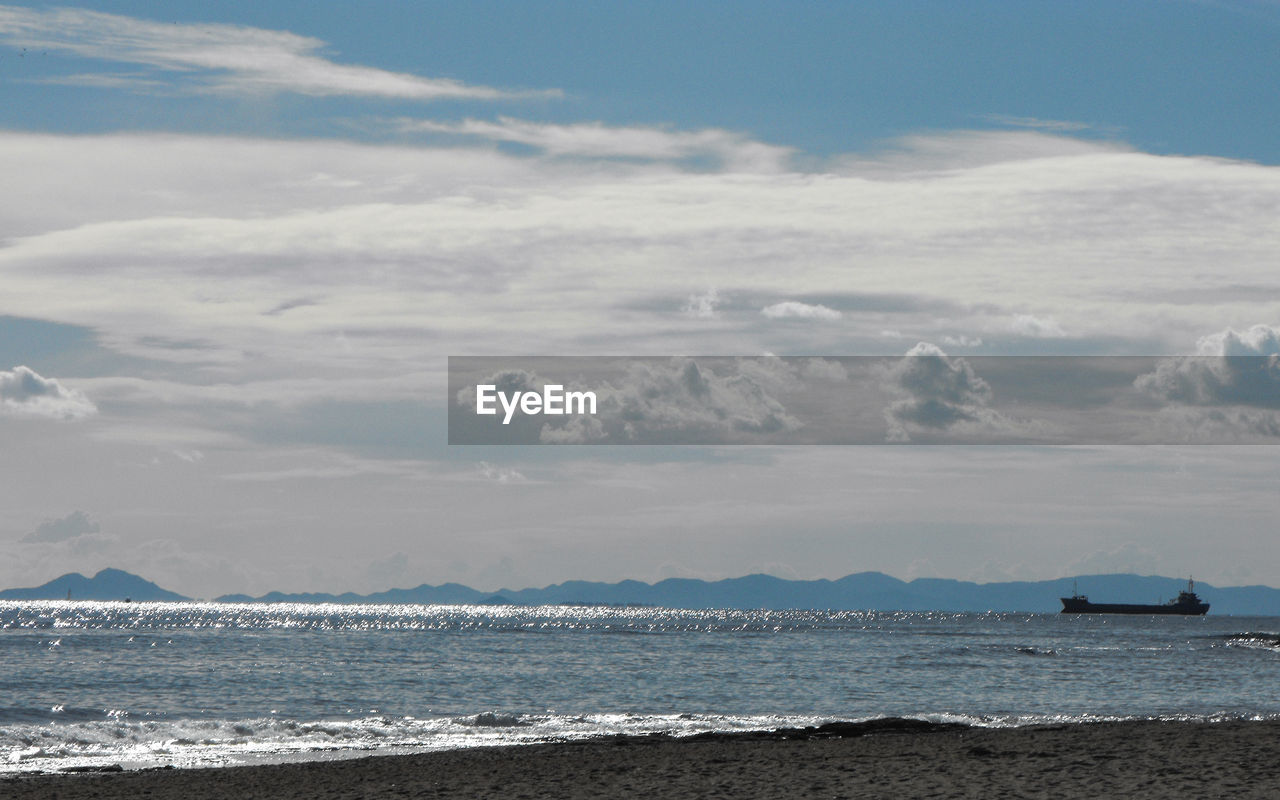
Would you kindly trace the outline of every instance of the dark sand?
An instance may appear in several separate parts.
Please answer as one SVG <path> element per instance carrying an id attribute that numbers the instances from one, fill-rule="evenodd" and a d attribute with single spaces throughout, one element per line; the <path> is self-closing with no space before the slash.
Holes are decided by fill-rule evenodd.
<path id="1" fill-rule="evenodd" d="M 817 730 L 708 736 L 677 740 L 661 737 L 636 737 L 323 762 L 228 768 L 9 777 L 0 780 L 0 798 L 182 798 L 186 800 L 272 798 L 643 798 L 921 798 L 925 797 L 1180 798 L 1280 798 L 1280 722 L 1179 723 L 1143 722 L 1085 724 L 992 730 L 886 720 L 870 725 L 839 724 Z"/>

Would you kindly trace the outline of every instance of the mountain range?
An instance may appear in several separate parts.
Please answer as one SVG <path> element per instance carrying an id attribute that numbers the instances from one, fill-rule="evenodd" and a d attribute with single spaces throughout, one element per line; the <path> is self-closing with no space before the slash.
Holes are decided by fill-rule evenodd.
<path id="1" fill-rule="evenodd" d="M 181 601 L 191 599 L 177 593 L 166 590 L 136 575 L 118 569 L 106 568 L 89 578 L 77 573 L 66 574 L 37 587 L 10 589 L 0 592 L 0 600 L 35 600 L 58 599 L 93 600 Z"/>
<path id="2" fill-rule="evenodd" d="M 486 592 L 455 583 L 385 591 L 368 594 L 285 593 L 273 592 L 257 597 L 233 593 L 216 598 L 218 602 L 381 604 L 623 604 L 694 608 L 798 608 L 970 612 L 992 611 L 1054 613 L 1061 609 L 1058 598 L 1073 594 L 1076 586 L 1096 601 L 1152 603 L 1173 598 L 1187 584 L 1181 579 L 1130 574 L 1086 575 L 1043 581 L 981 583 L 928 577 L 905 581 L 877 572 L 861 572 L 835 580 L 791 580 L 760 574 L 714 581 L 673 577 L 653 584 L 630 580 L 615 583 L 571 581 L 540 588 Z M 106 568 L 91 578 L 72 572 L 38 587 L 0 591 L 0 600 L 61 599 L 98 600 L 177 601 L 190 599 L 130 573 Z M 1195 588 L 1214 614 L 1280 616 L 1280 589 L 1265 586 L 1219 587 L 1199 582 Z"/>

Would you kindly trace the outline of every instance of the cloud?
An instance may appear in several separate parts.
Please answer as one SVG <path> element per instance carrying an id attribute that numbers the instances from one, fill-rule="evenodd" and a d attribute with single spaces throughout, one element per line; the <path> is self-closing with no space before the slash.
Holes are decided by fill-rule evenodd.
<path id="1" fill-rule="evenodd" d="M 526 476 L 516 469 L 496 466 L 482 460 L 477 466 L 477 473 L 484 479 L 504 484 L 506 483 L 527 482 Z"/>
<path id="2" fill-rule="evenodd" d="M 980 347 L 984 344 L 982 338 L 978 337 L 972 337 L 962 334 L 958 336 L 946 335 L 942 336 L 942 343 L 950 347 Z"/>
<path id="3" fill-rule="evenodd" d="M 717 307 L 723 302 L 716 289 L 712 288 L 702 295 L 691 295 L 682 310 L 685 315 L 700 319 L 713 319 L 718 316 Z"/>
<path id="4" fill-rule="evenodd" d="M 1233 329 L 1229 329 L 1201 338 L 1197 344 L 1198 355 L 1228 357 L 1253 357 L 1264 356 L 1268 357 L 1280 355 L 1280 329 L 1263 324 L 1257 324 L 1243 332 L 1238 332 Z"/>
<path id="5" fill-rule="evenodd" d="M 949 169 L 930 172 L 927 154 L 861 171 L 824 163 L 816 173 L 730 174 L 664 163 L 583 165 L 486 148 L 366 145 L 340 141 L 170 135 L 53 136 L 0 132 L 0 172 L 22 189 L 0 197 L 8 237 L 0 248 L 0 312 L 81 325 L 112 355 L 164 363 L 143 375 L 75 384 L 101 404 L 127 399 L 134 415 L 156 428 L 158 410 L 186 426 L 220 424 L 203 413 L 211 399 L 289 402 L 410 391 L 441 401 L 439 369 L 424 361 L 424 353 L 510 353 L 515 341 L 544 353 L 883 352 L 886 330 L 942 344 L 944 335 L 983 335 L 985 349 L 999 352 L 1014 314 L 1029 311 L 1073 335 L 1065 346 L 1149 353 L 1221 326 L 1222 308 L 1264 319 L 1273 295 L 1252 288 L 1273 283 L 1280 168 L 1220 160 L 1166 157 L 1041 141 L 1044 158 L 960 135 Z M 840 323 L 769 318 L 758 312 L 781 299 L 842 311 Z M 1164 291 L 1215 289 L 1215 305 L 1171 305 L 1151 295 L 1147 266 L 1158 264 Z M 1228 284 L 1205 272 L 1209 260 L 1233 264 Z M 718 287 L 685 306 L 692 319 L 674 314 L 692 291 Z M 899 296 L 912 286 L 911 303 L 859 301 Z M 1034 351 L 1044 340 L 1028 338 L 1008 347 Z"/>
<path id="6" fill-rule="evenodd" d="M 1162 359 L 1153 372 L 1138 377 L 1133 384 L 1139 391 L 1165 405 L 1151 418 L 1151 424 L 1166 437 L 1188 441 L 1210 441 L 1271 442 L 1280 436 L 1280 329 L 1260 324 L 1241 332 L 1229 329 L 1203 337 L 1198 342 L 1198 355 Z"/>
<path id="7" fill-rule="evenodd" d="M 513 92 L 446 79 L 428 78 L 362 66 L 338 64 L 317 54 L 327 45 L 320 40 L 287 32 L 218 23 L 172 24 L 82 9 L 38 10 L 0 5 L 0 40 L 34 49 L 66 52 L 84 57 L 150 67 L 176 82 L 192 82 L 201 88 L 234 93 L 289 92 L 317 96 L 376 96 L 426 101 L 447 99 L 498 100 L 534 95 L 557 96 L 559 92 Z M 131 74 L 126 76 L 84 76 L 84 84 L 98 86 L 119 85 L 137 89 L 151 88 L 150 81 Z M 63 76 L 59 82 L 75 82 L 73 77 Z"/>
<path id="8" fill-rule="evenodd" d="M 1018 335 L 1035 338 L 1052 338 L 1065 336 L 1065 332 L 1053 317 L 1041 318 L 1027 314 L 1019 314 L 1014 316 L 1009 325 L 1009 330 Z"/>
<path id="9" fill-rule="evenodd" d="M 89 517 L 85 512 L 77 510 L 60 519 L 47 519 L 20 541 L 28 543 L 53 543 L 66 541 L 90 534 L 99 533 L 100 525 Z"/>
<path id="10" fill-rule="evenodd" d="M 1126 154 L 1132 150 L 1122 143 L 1097 141 L 1035 131 L 989 131 L 960 130 L 941 133 L 907 135 L 893 140 L 881 151 L 870 157 L 858 155 L 844 157 L 838 160 L 843 167 L 857 172 L 876 174 L 964 169 L 1042 159 L 1065 159 Z"/>
<path id="11" fill-rule="evenodd" d="M 810 304 L 794 301 L 785 301 L 764 307 L 760 312 L 766 317 L 772 319 L 802 319 L 828 321 L 838 320 L 843 316 L 841 312 L 819 304 Z"/>
<path id="12" fill-rule="evenodd" d="M 807 380 L 831 383 L 846 383 L 850 378 L 848 369 L 839 361 L 821 358 L 809 358 L 803 360 L 799 366 L 798 372 L 799 376 Z"/>
<path id="13" fill-rule="evenodd" d="M 1230 329 L 1204 337 L 1198 343 L 1198 355 L 1165 359 L 1160 362 L 1154 372 L 1137 378 L 1135 385 L 1139 390 L 1164 401 L 1197 406 L 1218 405 L 1238 405 L 1280 410 L 1280 329 L 1260 324 L 1241 332 Z"/>
<path id="14" fill-rule="evenodd" d="M 1162 558 L 1155 552 L 1148 548 L 1132 542 L 1125 542 L 1111 548 L 1096 550 L 1080 557 L 1073 561 L 1063 569 L 1061 574 L 1065 576 L 1087 574 L 1128 573 L 1147 575 L 1158 574 L 1163 567 Z"/>
<path id="15" fill-rule="evenodd" d="M 757 142 L 744 134 L 718 129 L 682 131 L 661 127 L 631 126 L 611 126 L 599 123 L 550 124 L 500 117 L 497 122 L 472 119 L 451 123 L 422 120 L 399 120 L 396 125 L 401 131 L 438 133 L 481 138 L 524 145 L 552 156 L 591 158 L 611 158 L 662 161 L 681 161 L 711 157 L 732 171 L 773 172 L 784 169 L 793 152 L 791 148 Z"/>
<path id="16" fill-rule="evenodd" d="M 1159 409 L 1148 418 L 1149 426 L 1160 439 L 1166 442 L 1220 444 L 1241 444 L 1274 443 L 1280 436 L 1280 416 L 1274 410 L 1236 407 L 1209 408 L 1175 405 Z"/>
<path id="17" fill-rule="evenodd" d="M 887 374 L 892 388 L 909 395 L 890 404 L 885 412 L 890 428 L 887 441 L 910 442 L 910 432 L 944 432 L 954 427 L 996 430 L 1006 430 L 1013 427 L 1010 420 L 989 407 L 994 395 L 989 385 L 975 373 L 969 363 L 963 358 L 950 358 L 936 345 L 922 341 L 909 350 L 904 358 L 895 362 L 888 368 Z"/>
<path id="18" fill-rule="evenodd" d="M 510 396 L 517 393 L 532 392 L 541 392 L 544 382 L 540 380 L 535 372 L 519 369 L 508 369 L 494 373 L 458 391 L 455 396 L 455 402 L 460 407 L 470 409 L 474 408 L 476 403 L 476 385 L 494 385 L 496 391 Z"/>
<path id="19" fill-rule="evenodd" d="M 982 117 L 991 122 L 1006 126 L 1058 132 L 1073 132 L 1086 130 L 1095 127 L 1087 123 L 1074 121 L 1045 119 L 1033 117 L 1017 116 L 998 114 L 987 114 Z"/>
<path id="20" fill-rule="evenodd" d="M 10 371 L 0 371 L 0 414 L 40 417 L 69 420 L 81 419 L 97 413 L 97 408 L 83 392 L 65 387 L 56 379 L 43 377 L 26 366 L 18 366 Z"/>
<path id="21" fill-rule="evenodd" d="M 667 443 L 681 444 L 752 441 L 757 436 L 796 430 L 800 424 L 775 396 L 792 376 L 789 369 L 774 359 L 720 360 L 714 365 L 692 359 L 676 359 L 660 363 L 644 361 L 631 364 L 623 378 L 597 387 L 598 413 L 594 416 L 571 416 L 558 425 L 545 424 L 539 439 L 545 443 L 582 444 L 605 442 L 644 444 Z"/>
<path id="22" fill-rule="evenodd" d="M 366 577 L 372 585 L 386 589 L 394 587 L 411 586 L 421 583 L 418 573 L 407 555 L 401 551 L 397 551 L 383 558 L 372 560 L 366 569 Z"/>

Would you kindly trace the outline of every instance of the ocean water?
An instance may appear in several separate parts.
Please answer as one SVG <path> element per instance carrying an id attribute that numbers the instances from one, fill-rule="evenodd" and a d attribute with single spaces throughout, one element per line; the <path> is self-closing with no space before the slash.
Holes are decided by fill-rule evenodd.
<path id="1" fill-rule="evenodd" d="M 759 729 L 894 716 L 998 726 L 1127 718 L 1224 719 L 1280 718 L 1280 618 L 1097 616 L 826 611 L 716 611 L 626 607 L 367 606 L 0 601 L 0 771 L 54 771 L 77 765 L 200 766 L 572 739 L 605 734 Z"/>

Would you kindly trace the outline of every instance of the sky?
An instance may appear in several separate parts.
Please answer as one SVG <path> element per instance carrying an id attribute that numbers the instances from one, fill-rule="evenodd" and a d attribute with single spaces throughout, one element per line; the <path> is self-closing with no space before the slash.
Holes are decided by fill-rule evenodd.
<path id="1" fill-rule="evenodd" d="M 990 581 L 1104 572 L 1185 575 L 1220 585 L 1280 584 L 1275 446 L 1279 422 L 1280 284 L 1280 49 L 1280 7 L 1273 2 L 1029 3 L 268 3 L 144 3 L 0 6 L 0 444 L 0 587 L 36 585 L 66 572 L 121 567 L 191 596 L 280 591 L 371 591 L 452 580 L 490 591 L 579 579 L 725 578 L 761 571 L 788 578 L 834 578 L 858 571 Z M 448 445 L 449 356 L 651 356 L 677 373 L 688 356 L 899 356 L 926 355 L 945 385 L 895 372 L 867 419 L 888 423 L 884 445 Z M 924 414 L 945 391 L 962 414 L 1013 413 L 1001 402 L 1047 384 L 1043 372 L 998 376 L 988 356 L 1157 356 L 1133 386 L 1166 428 L 1160 444 L 920 444 Z M 1261 356 L 1262 377 L 1216 372 L 1193 357 Z"/>

